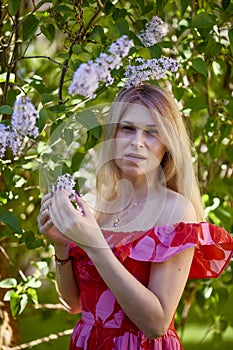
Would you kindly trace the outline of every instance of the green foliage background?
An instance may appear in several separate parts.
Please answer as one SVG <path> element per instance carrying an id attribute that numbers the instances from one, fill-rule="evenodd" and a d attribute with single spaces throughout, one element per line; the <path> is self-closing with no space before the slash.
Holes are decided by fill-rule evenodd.
<path id="1" fill-rule="evenodd" d="M 51 154 L 50 170 L 53 175 L 61 171 L 73 173 L 78 170 L 86 154 L 98 141 L 100 133 L 98 123 L 92 128 L 94 115 L 90 112 L 81 112 L 88 107 L 111 102 L 121 86 L 124 68 L 129 63 L 126 57 L 123 67 L 113 72 L 116 81 L 110 87 L 100 86 L 95 99 L 90 101 L 79 96 L 71 97 L 67 91 L 74 72 L 81 63 L 95 58 L 102 52 L 106 52 L 110 44 L 125 33 L 138 45 L 137 34 L 154 15 L 158 15 L 167 23 L 169 30 L 163 41 L 149 48 L 138 46 L 138 54 L 145 59 L 159 57 L 163 51 L 172 57 L 178 57 L 181 64 L 179 72 L 159 83 L 170 88 L 180 105 L 193 145 L 193 157 L 203 195 L 203 201 L 210 222 L 223 226 L 228 232 L 232 232 L 233 221 L 232 208 L 233 189 L 232 168 L 233 154 L 232 121 L 233 111 L 232 82 L 233 50 L 233 3 L 229 0 L 208 0 L 110 1 L 87 1 L 83 0 L 51 1 L 10 0 L 1 2 L 0 23 L 1 46 L 0 53 L 0 103 L 1 122 L 7 125 L 10 121 L 16 97 L 22 90 L 26 92 L 40 112 L 38 123 L 40 134 L 37 140 L 29 140 L 21 157 L 14 157 L 8 148 L 5 158 L 0 160 L 0 201 L 1 279 L 8 278 L 2 285 L 7 293 L 4 303 L 10 303 L 12 314 L 20 324 L 21 342 L 38 339 L 35 349 L 45 349 L 49 343 L 51 349 L 66 348 L 69 336 L 61 337 L 57 340 L 41 337 L 71 329 L 77 320 L 77 316 L 69 315 L 60 309 L 54 289 L 54 268 L 51 248 L 39 233 L 36 220 L 39 210 L 42 193 L 39 170 L 43 153 L 50 140 L 50 136 L 63 125 L 74 115 L 81 131 L 87 129 L 88 133 L 82 132 L 78 147 L 72 154 L 71 159 L 62 161 Z M 210 342 L 213 349 L 229 349 L 233 341 L 233 317 L 230 311 L 233 305 L 233 293 L 232 288 L 233 272 L 232 263 L 218 280 L 194 281 L 189 282 L 177 313 L 176 322 L 187 349 L 206 349 Z M 72 126 L 67 125 L 64 132 L 67 145 L 71 144 L 74 137 Z M 14 343 L 2 343 L 3 350 Z M 197 322 L 201 325 L 196 332 Z M 25 333 L 30 328 L 30 335 Z"/>

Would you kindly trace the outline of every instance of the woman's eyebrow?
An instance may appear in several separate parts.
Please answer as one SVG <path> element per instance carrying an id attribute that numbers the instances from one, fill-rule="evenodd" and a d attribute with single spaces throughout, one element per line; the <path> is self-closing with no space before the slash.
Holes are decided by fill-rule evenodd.
<path id="1" fill-rule="evenodd" d="M 123 120 L 118 123 L 120 124 L 125 124 L 136 125 L 136 124 L 130 121 L 124 120 Z M 155 128 L 156 128 L 156 125 L 154 124 L 149 124 L 147 125 L 146 126 L 146 127 Z"/>

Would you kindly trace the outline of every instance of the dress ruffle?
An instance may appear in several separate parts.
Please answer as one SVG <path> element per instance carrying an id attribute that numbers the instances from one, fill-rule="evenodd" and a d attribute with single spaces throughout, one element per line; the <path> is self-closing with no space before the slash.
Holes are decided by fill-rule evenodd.
<path id="1" fill-rule="evenodd" d="M 147 231 L 125 232 L 116 232 L 108 230 L 103 231 L 106 239 L 118 259 L 122 262 L 128 257 L 134 260 L 152 262 L 163 262 L 175 255 L 190 247 L 195 247 L 195 251 L 193 260 L 190 271 L 189 278 L 213 278 L 219 276 L 229 262 L 233 254 L 233 237 L 224 229 L 216 225 L 205 222 L 197 223 L 187 223 L 181 222 L 173 225 L 156 226 Z M 75 256 L 75 252 L 78 254 L 86 254 L 76 246 L 72 251 L 71 255 Z"/>
<path id="2" fill-rule="evenodd" d="M 218 277 L 233 255 L 233 238 L 221 227 L 207 223 L 185 223 L 181 222 L 173 225 L 158 226 L 146 231 L 125 232 L 103 231 L 105 237 L 114 254 L 130 273 L 145 286 L 148 286 L 150 274 L 151 262 L 163 262 L 190 247 L 195 247 L 195 251 L 189 278 L 207 278 Z M 182 346 L 175 330 L 173 319 L 166 334 L 153 340 L 147 338 L 125 314 L 111 291 L 104 282 L 91 260 L 83 250 L 72 243 L 70 252 L 74 274 L 80 290 L 80 297 L 82 308 L 82 318 L 75 327 L 72 335 L 69 350 L 178 350 L 182 350 Z"/>

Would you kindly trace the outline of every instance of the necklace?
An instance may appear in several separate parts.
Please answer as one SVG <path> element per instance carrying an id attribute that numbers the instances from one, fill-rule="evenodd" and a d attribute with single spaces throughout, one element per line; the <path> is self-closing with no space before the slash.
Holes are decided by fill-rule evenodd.
<path id="1" fill-rule="evenodd" d="M 128 210 L 124 213 L 123 214 L 121 217 L 116 217 L 114 221 L 113 222 L 112 226 L 114 227 L 118 227 L 118 225 L 121 219 L 125 216 L 135 207 L 140 203 L 140 201 L 136 202 L 130 207 L 130 204 L 133 202 L 131 201 L 128 206 Z M 123 211 L 125 209 L 124 207 Z"/>

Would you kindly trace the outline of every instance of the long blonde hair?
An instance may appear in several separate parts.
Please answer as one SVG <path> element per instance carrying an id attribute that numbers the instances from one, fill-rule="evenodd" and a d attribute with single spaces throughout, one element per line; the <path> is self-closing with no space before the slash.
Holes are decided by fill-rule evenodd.
<path id="1" fill-rule="evenodd" d="M 115 99 L 110 110 L 108 123 L 105 125 L 102 139 L 102 143 L 109 140 L 114 140 L 116 133 L 119 120 L 129 104 L 141 104 L 149 109 L 158 129 L 160 138 L 167 149 L 161 163 L 161 169 L 168 188 L 184 196 L 190 200 L 193 205 L 196 212 L 197 220 L 200 221 L 204 219 L 204 211 L 202 206 L 200 192 L 192 163 L 191 146 L 189 138 L 177 104 L 171 94 L 160 87 L 154 86 L 147 84 L 137 86 L 127 89 L 122 89 Z M 114 147 L 105 147 L 101 153 L 101 166 L 98 171 L 96 184 L 97 188 L 97 196 L 107 201 L 113 200 L 117 196 L 116 188 L 117 184 L 120 179 L 120 173 L 114 161 Z"/>

